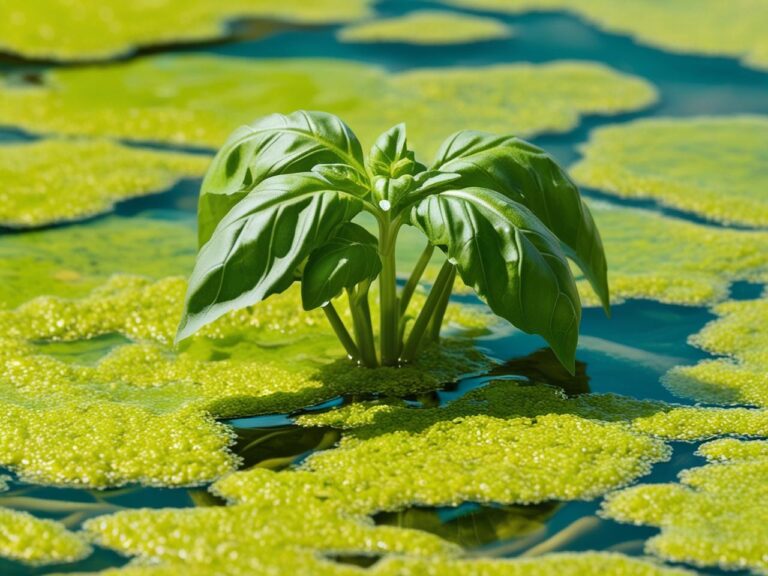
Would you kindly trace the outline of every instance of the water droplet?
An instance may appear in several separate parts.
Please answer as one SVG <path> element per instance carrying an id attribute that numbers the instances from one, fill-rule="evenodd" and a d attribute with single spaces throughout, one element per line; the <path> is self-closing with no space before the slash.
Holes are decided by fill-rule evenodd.
<path id="1" fill-rule="evenodd" d="M 391 207 L 391 203 L 387 200 L 386 199 L 379 201 L 379 206 L 384 212 L 389 211 Z"/>

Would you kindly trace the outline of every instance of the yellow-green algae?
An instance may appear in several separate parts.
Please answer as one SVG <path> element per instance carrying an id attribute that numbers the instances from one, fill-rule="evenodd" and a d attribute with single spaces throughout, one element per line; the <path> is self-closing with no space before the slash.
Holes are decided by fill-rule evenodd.
<path id="1" fill-rule="evenodd" d="M 733 230 L 693 223 L 647 210 L 621 207 L 602 202 L 592 201 L 589 205 L 601 233 L 609 264 L 609 278 L 612 300 L 617 301 L 630 298 L 647 298 L 666 303 L 689 305 L 704 305 L 726 298 L 730 283 L 737 280 L 768 281 L 768 232 Z M 581 282 L 582 295 L 589 302 L 596 302 L 586 282 Z"/>
<path id="2" fill-rule="evenodd" d="M 174 222 L 155 218 L 148 214 L 141 214 L 129 218 L 110 216 L 80 225 L 27 233 L 0 235 L 0 259 L 4 264 L 0 269 L 0 309 L 13 308 L 37 296 L 50 295 L 72 298 L 85 296 L 95 288 L 101 285 L 113 274 L 120 272 L 158 278 L 176 274 L 187 274 L 192 268 L 196 253 L 195 226 L 192 219 Z"/>
<path id="3" fill-rule="evenodd" d="M 104 140 L 72 140 L 56 138 L 0 145 L 0 180 L 4 184 L 0 190 L 0 226 L 17 227 L 33 227 L 64 221 L 80 219 L 109 211 L 118 201 L 168 190 L 182 178 L 202 176 L 210 160 L 207 156 L 135 148 Z"/>
<path id="4" fill-rule="evenodd" d="M 662 377 L 664 384 L 675 394 L 708 403 L 754 405 L 768 408 L 768 297 L 763 299 L 725 302 L 712 309 L 720 317 L 709 323 L 698 333 L 689 338 L 690 343 L 712 354 L 726 357 L 704 360 L 695 365 L 675 367 Z"/>
<path id="5" fill-rule="evenodd" d="M 288 569 L 295 574 L 374 574 L 378 575 L 437 574 L 487 575 L 506 574 L 580 574 L 589 568 L 607 568 L 614 574 L 687 574 L 683 571 L 668 570 L 651 563 L 614 554 L 564 554 L 521 560 L 463 559 L 459 548 L 431 534 L 397 527 L 377 526 L 350 498 L 349 487 L 326 482 L 319 474 L 304 471 L 272 472 L 261 467 L 228 476 L 214 485 L 211 491 L 229 501 L 229 506 L 192 509 L 140 510 L 122 512 L 89 520 L 84 529 L 101 545 L 138 558 L 139 564 L 134 568 L 110 570 L 105 574 L 155 575 L 181 570 L 194 573 L 247 574 L 282 574 Z M 337 555 L 362 555 L 383 556 L 382 560 L 369 569 L 333 562 L 328 558 Z"/>
<path id="6" fill-rule="evenodd" d="M 166 485 L 188 485 L 212 480 L 236 466 L 239 460 L 228 450 L 234 439 L 229 427 L 216 423 L 213 418 L 295 410 L 342 394 L 362 392 L 383 392 L 395 395 L 433 390 L 465 371 L 486 366 L 485 361 L 465 343 L 427 352 L 420 364 L 404 369 L 363 370 L 346 361 L 330 362 L 342 355 L 320 312 L 303 313 L 296 289 L 251 309 L 237 312 L 215 324 L 181 350 L 173 351 L 171 344 L 182 305 L 186 282 L 181 278 L 169 278 L 155 282 L 140 277 L 117 276 L 80 301 L 42 296 L 12 311 L 0 311 L 0 413 L 0 462 L 35 482 L 103 487 L 132 482 Z M 81 343 L 85 340 L 116 333 L 133 343 L 119 346 L 100 360 L 83 364 L 47 355 L 49 341 Z M 453 322 L 470 327 L 483 323 L 486 316 L 453 306 L 448 313 Z M 419 295 L 414 305 L 424 301 Z"/>
<path id="7" fill-rule="evenodd" d="M 754 226 L 768 226 L 768 173 L 765 169 L 768 159 L 768 117 L 737 117 L 642 120 L 598 129 L 592 132 L 589 142 L 581 148 L 584 158 L 571 168 L 571 174 L 580 184 L 625 197 L 653 198 L 666 205 L 695 213 L 712 220 Z M 714 153 L 718 161 L 711 161 Z"/>
<path id="8" fill-rule="evenodd" d="M 655 526 L 661 528 L 661 533 L 646 543 L 646 550 L 668 560 L 684 562 L 704 567 L 715 566 L 725 569 L 749 569 L 764 573 L 768 572 L 768 557 L 765 552 L 768 539 L 768 491 L 764 480 L 768 474 L 768 453 L 765 442 L 757 443 L 734 440 L 721 440 L 701 447 L 700 454 L 715 462 L 704 466 L 682 471 L 679 484 L 657 484 L 636 486 L 611 495 L 604 504 L 604 514 L 618 521 Z"/>
<path id="9" fill-rule="evenodd" d="M 639 42 L 675 52 L 739 58 L 745 65 L 764 70 L 768 68 L 768 40 L 764 32 L 768 24 L 768 13 L 762 0 L 735 0 L 728 2 L 717 0 L 680 0 L 661 2 L 654 0 L 634 0 L 630 2 L 617 2 L 613 0 L 446 0 L 450 4 L 466 7 L 518 13 L 523 11 L 546 10 L 565 10 L 573 12 L 595 23 L 606 30 L 630 35 Z"/>
<path id="10" fill-rule="evenodd" d="M 308 23 L 326 23 L 350 20 L 368 15 L 369 0 L 284 0 L 277 2 L 266 0 L 186 0 L 182 5 L 172 0 L 103 0 L 96 2 L 89 0 L 53 0 L 29 2 L 22 0 L 4 0 L 4 17 L 0 22 L 0 49 L 31 58 L 61 60 L 87 60 L 102 59 L 130 53 L 138 47 L 183 42 L 198 42 L 225 38 L 230 35 L 228 23 L 234 20 L 252 18 Z"/>
<path id="11" fill-rule="evenodd" d="M 28 513 L 0 507 L 0 556 L 33 565 L 55 564 L 76 561 L 90 554 L 91 549 L 82 536 L 69 531 L 59 522 L 37 518 Z"/>
<path id="12" fill-rule="evenodd" d="M 363 42 L 367 43 L 386 42 L 402 42 L 412 44 L 437 45 L 446 44 L 459 44 L 511 37 L 513 30 L 502 22 L 495 19 L 473 16 L 451 12 L 431 10 L 423 10 L 409 13 L 398 17 L 374 20 L 351 25 L 342 29 L 336 36 L 341 40 L 347 42 Z"/>
<path id="13" fill-rule="evenodd" d="M 539 65 L 522 64 L 489 66 L 480 68 L 418 69 L 394 75 L 371 65 L 338 60 L 310 59 L 249 60 L 237 58 L 188 55 L 172 57 L 151 57 L 107 67 L 52 70 L 42 75 L 42 85 L 0 83 L 0 121 L 36 132 L 114 137 L 219 147 L 233 128 L 270 113 L 319 108 L 342 116 L 364 142 L 371 143 L 382 132 L 398 122 L 407 122 L 411 142 L 423 155 L 434 152 L 441 141 L 453 132 L 465 128 L 522 134 L 568 130 L 576 126 L 582 114 L 611 114 L 644 108 L 657 99 L 655 89 L 642 79 L 620 73 L 600 64 L 583 62 L 557 62 Z"/>

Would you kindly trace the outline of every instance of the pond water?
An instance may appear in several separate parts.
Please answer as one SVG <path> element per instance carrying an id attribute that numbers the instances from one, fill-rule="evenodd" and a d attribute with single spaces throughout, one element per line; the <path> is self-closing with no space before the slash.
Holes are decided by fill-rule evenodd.
<path id="1" fill-rule="evenodd" d="M 768 114 L 768 74 L 746 68 L 733 58 L 673 54 L 639 44 L 628 37 L 603 31 L 572 14 L 559 12 L 512 15 L 489 13 L 516 30 L 514 37 L 457 46 L 416 46 L 399 43 L 362 44 L 338 42 L 335 26 L 280 28 L 265 37 L 174 48 L 167 58 L 200 53 L 246 59 L 309 57 L 339 58 L 379 65 L 394 72 L 423 67 L 471 66 L 520 62 L 540 63 L 566 59 L 596 61 L 652 82 L 659 92 L 659 102 L 646 110 L 615 116 L 587 115 L 573 131 L 535 135 L 531 140 L 551 152 L 566 167 L 580 157 L 579 147 L 596 127 L 640 118 L 743 114 Z M 710 356 L 686 342 L 716 316 L 706 307 L 675 305 L 637 299 L 614 306 L 610 320 L 598 308 L 585 308 L 578 351 L 579 371 L 576 378 L 567 377 L 543 348 L 543 340 L 502 326 L 476 339 L 476 346 L 500 364 L 489 374 L 471 373 L 431 395 L 408 398 L 412 406 L 442 406 L 495 379 L 535 380 L 562 387 L 567 394 L 606 393 L 694 405 L 693 401 L 674 397 L 659 380 L 673 366 L 693 364 Z M 464 546 L 472 556 L 510 557 L 567 551 L 606 550 L 642 557 L 645 540 L 659 533 L 657 529 L 615 522 L 598 516 L 601 498 L 592 501 L 550 502 L 533 505 L 490 506 L 467 503 L 455 508 L 414 507 L 404 511 L 376 514 L 375 523 L 423 528 Z M 9 490 L 0 494 L 0 505 L 63 521 L 72 530 L 89 517 L 130 508 L 192 507 L 224 504 L 201 487 L 192 489 L 129 486 L 101 491 L 37 486 L 19 480 L 10 472 Z M 300 428 L 293 423 L 294 414 L 275 414 L 226 420 L 238 434 L 235 449 L 248 466 L 260 463 L 277 470 L 294 466 L 315 451 L 332 447 L 341 434 L 329 428 Z M 53 225 L 45 233 L 72 226 L 87 230 L 109 219 L 152 219 L 193 226 L 199 178 L 186 178 L 167 192 L 119 202 L 111 215 L 97 216 L 78 223 Z M 16 575 L 90 571 L 126 564 L 127 558 L 99 546 L 90 557 L 75 563 L 38 567 L 0 559 L 0 575 Z M 57 342 L 39 342 L 41 352 L 72 364 L 91 366 L 128 339 L 118 335 L 105 335 L 78 346 Z M 655 465 L 643 483 L 674 482 L 680 471 L 705 464 L 705 459 L 695 454 L 700 443 L 672 442 L 672 459 Z M 700 216 L 645 200 L 624 200 L 587 188 L 585 196 L 623 206 L 640 207 L 690 222 L 706 223 Z M 421 8 L 436 8 L 434 2 L 381 0 L 375 7 L 381 16 L 396 16 Z M 2 63 L 2 71 L 27 76 L 58 65 L 30 64 L 10 58 Z M 730 299 L 744 300 L 758 297 L 763 290 L 759 283 L 739 282 L 730 287 Z M 34 138 L 31 134 L 10 126 L 0 130 L 0 141 L 8 142 Z M 315 413 L 350 403 L 353 399 L 341 396 L 309 409 Z M 206 152 L 208 147 L 153 144 L 156 148 Z M 340 561 L 364 565 L 373 562 L 368 557 L 339 557 Z M 474 296 L 455 295 L 455 302 L 480 303 Z M 7 237 L 28 233 L 7 229 L 1 233 Z M 721 574 L 716 568 L 697 569 L 703 574 Z M 536 531 L 527 528 L 534 520 L 545 528 Z M 134 247 L 151 254 L 153 245 Z M 480 13 L 448 7 L 442 8 L 463 13 Z M 45 285 L 37 293 L 46 294 Z"/>

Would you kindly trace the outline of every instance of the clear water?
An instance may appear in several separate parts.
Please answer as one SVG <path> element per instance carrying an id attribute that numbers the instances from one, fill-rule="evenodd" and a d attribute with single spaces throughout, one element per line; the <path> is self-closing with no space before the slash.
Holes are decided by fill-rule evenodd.
<path id="1" fill-rule="evenodd" d="M 332 57 L 376 63 L 394 71 L 418 67 L 472 66 L 506 62 L 543 62 L 562 59 L 599 60 L 619 70 L 645 77 L 659 88 L 661 99 L 653 109 L 619 118 L 588 117 L 572 133 L 540 136 L 534 140 L 567 165 L 578 157 L 577 147 L 594 127 L 634 117 L 768 113 L 768 75 L 745 69 L 732 59 L 676 55 L 641 46 L 626 37 L 604 33 L 565 13 L 495 16 L 515 26 L 518 32 L 514 38 L 458 47 L 341 44 L 335 40 L 333 27 L 282 30 L 264 38 L 181 49 L 177 52 L 204 52 L 245 58 Z M 673 365 L 693 363 L 707 355 L 687 344 L 685 340 L 713 317 L 706 309 L 664 305 L 649 301 L 633 301 L 615 307 L 610 321 L 597 309 L 585 310 L 578 359 L 585 365 L 579 391 L 612 392 L 643 398 L 676 401 L 660 384 L 657 378 Z M 656 529 L 628 526 L 595 517 L 600 502 L 550 503 L 533 507 L 484 507 L 468 504 L 455 509 L 416 510 L 397 515 L 378 515 L 377 522 L 427 526 L 437 517 L 443 536 L 459 541 L 480 555 L 512 556 L 549 548 L 556 550 L 614 550 L 639 556 L 644 540 L 656 533 Z M 0 496 L 0 505 L 16 506 L 39 516 L 64 520 L 74 528 L 87 517 L 122 508 L 208 505 L 217 504 L 203 490 L 163 489 L 134 487 L 98 492 L 32 486 L 13 481 L 11 490 Z M 298 430 L 291 425 L 290 415 L 271 415 L 230 421 L 240 436 L 237 448 L 248 462 L 276 460 L 276 467 L 291 465 L 330 440 L 327 430 Z M 479 344 L 492 356 L 506 363 L 506 377 L 522 377 L 552 368 L 541 356 L 531 356 L 544 345 L 540 339 L 510 330 L 483 337 Z M 171 192 L 119 204 L 117 214 L 128 217 L 151 211 L 157 217 L 172 220 L 193 219 L 199 181 L 182 181 Z M 0 574 L 15 575 L 94 570 L 122 564 L 127 560 L 101 548 L 87 560 L 74 564 L 34 569 L 0 559 Z M 671 482 L 682 469 L 703 463 L 695 454 L 696 444 L 675 443 L 672 461 L 657 465 L 643 482 Z M 524 535 L 499 537 L 499 527 L 512 518 L 535 518 L 545 523 L 546 531 L 533 539 Z M 431 401 L 446 402 L 485 382 L 487 377 L 469 377 L 438 393 Z M 414 0 L 389 0 L 378 3 L 379 12 L 387 16 L 436 5 Z M 79 361 L 95 362 L 114 343 L 115 337 L 106 337 L 80 353 Z M 33 73 L 41 68 L 9 60 L 0 63 L 0 69 L 22 74 Z M 756 297 L 761 287 L 744 283 L 732 287 L 733 298 Z M 697 222 L 691 215 L 663 209 L 652 202 L 609 201 L 643 206 Z M 22 140 L 31 137 L 13 129 L 0 130 L 0 141 Z M 51 354 L 69 356 L 74 352 L 49 346 Z M 546 541 L 555 534 L 566 535 L 555 543 Z M 344 401 L 337 399 L 317 408 L 323 409 Z"/>

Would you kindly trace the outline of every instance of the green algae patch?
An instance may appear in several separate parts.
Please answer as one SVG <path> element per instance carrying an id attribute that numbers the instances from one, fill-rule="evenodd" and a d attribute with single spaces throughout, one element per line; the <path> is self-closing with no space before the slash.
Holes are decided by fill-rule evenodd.
<path id="1" fill-rule="evenodd" d="M 628 198 L 651 198 L 665 205 L 692 212 L 709 219 L 725 223 L 768 227 L 768 175 L 764 168 L 768 160 L 768 118 L 748 117 L 705 118 L 645 120 L 597 129 L 591 134 L 589 142 L 581 148 L 584 158 L 571 168 L 571 173 L 579 184 Z M 717 162 L 712 162 L 713 150 L 717 155 Z"/>
<path id="2" fill-rule="evenodd" d="M 498 20 L 443 11 L 424 10 L 412 12 L 400 17 L 374 20 L 351 25 L 342 29 L 336 36 L 342 41 L 366 43 L 399 42 L 411 44 L 434 45 L 459 44 L 507 38 L 513 35 L 513 30 Z"/>
<path id="3" fill-rule="evenodd" d="M 732 230 L 697 224 L 645 210 L 621 207 L 602 202 L 592 201 L 589 205 L 602 237 L 609 266 L 609 281 L 613 301 L 619 301 L 631 298 L 645 298 L 667 303 L 687 305 L 707 305 L 726 298 L 731 282 L 738 280 L 763 281 L 768 280 L 768 262 L 764 256 L 768 251 L 768 232 Z M 588 303 L 598 303 L 585 282 L 579 283 L 583 298 Z"/>
<path id="4" fill-rule="evenodd" d="M 24 228 L 80 219 L 109 211 L 118 201 L 160 192 L 167 190 L 181 179 L 202 176 L 210 160 L 205 156 L 135 148 L 108 141 L 46 139 L 37 141 L 0 145 L 0 181 L 4 182 L 0 195 L 0 226 Z"/>
<path id="5" fill-rule="evenodd" d="M 54 297 L 40 297 L 12 310 L 0 311 L 0 463 L 17 471 L 23 478 L 39 483 L 107 487 L 132 482 L 154 485 L 193 485 L 211 481 L 240 464 L 230 449 L 235 439 L 230 429 L 213 418 L 289 412 L 345 394 L 372 393 L 395 395 L 433 391 L 465 372 L 485 369 L 489 362 L 464 339 L 427 352 L 420 363 L 401 370 L 365 370 L 339 358 L 343 352 L 327 330 L 321 313 L 303 313 L 298 290 L 291 290 L 249 310 L 242 310 L 223 318 L 179 350 L 171 347 L 186 288 L 184 278 L 173 277 L 155 281 L 141 277 L 116 276 L 84 298 L 71 300 Z M 472 315 L 453 305 L 447 313 L 455 324 Z M 97 356 L 83 343 L 99 339 Z M 68 343 L 84 354 L 67 353 Z"/>
<path id="6" fill-rule="evenodd" d="M 266 0 L 220 0 L 213 2 L 206 0 L 187 0 L 181 10 L 179 5 L 169 0 L 134 0 L 130 2 L 119 0 L 101 1 L 97 10 L 90 4 L 60 0 L 55 0 L 43 3 L 18 0 L 7 0 L 4 5 L 5 16 L 0 24 L 0 49 L 29 58 L 68 61 L 104 59 L 129 54 L 141 47 L 225 39 L 232 35 L 229 22 L 239 19 L 261 19 L 305 23 L 329 23 L 350 20 L 368 15 L 368 2 L 364 0 L 287 0 L 277 3 Z"/>
<path id="7" fill-rule="evenodd" d="M 521 574 L 580 574 L 589 568 L 609 570 L 613 574 L 641 575 L 690 574 L 685 571 L 666 569 L 652 563 L 615 554 L 558 554 L 537 558 L 509 560 L 461 558 L 461 549 L 431 534 L 400 527 L 375 525 L 368 516 L 349 508 L 349 487 L 328 483 L 318 474 L 304 471 L 272 472 L 261 467 L 227 476 L 212 487 L 212 491 L 229 502 L 229 506 L 179 510 L 170 509 L 128 511 L 89 520 L 85 525 L 85 531 L 101 545 L 135 557 L 141 563 L 158 563 L 153 566 L 117 569 L 106 574 L 156 575 L 182 570 L 197 574 L 214 572 L 224 574 L 280 573 L 349 575 L 458 574 L 468 575 Z M 375 565 L 367 569 L 332 561 L 333 557 L 346 555 L 382 557 Z"/>
<path id="8" fill-rule="evenodd" d="M 87 521 L 84 528 L 99 544 L 139 558 L 178 566 L 187 565 L 217 573 L 221 570 L 234 574 L 279 573 L 289 567 L 301 574 L 358 574 L 360 569 L 336 564 L 320 554 L 328 553 L 364 555 L 403 554 L 430 556 L 437 554 L 456 554 L 459 548 L 427 533 L 385 526 L 375 526 L 369 518 L 345 510 L 335 488 L 324 486 L 318 478 L 307 472 L 275 473 L 262 468 L 255 468 L 248 472 L 231 475 L 215 485 L 214 492 L 228 499 L 233 505 L 185 510 L 143 510 L 123 512 Z"/>
<path id="9" fill-rule="evenodd" d="M 528 11 L 556 11 L 567 10 L 585 18 L 607 31 L 629 35 L 641 43 L 673 52 L 739 58 L 745 65 L 764 70 L 768 69 L 768 41 L 764 32 L 768 22 L 768 15 L 761 0 L 739 0 L 725 3 L 718 0 L 678 0 L 674 2 L 658 2 L 654 0 L 641 0 L 626 4 L 607 0 L 448 0 L 449 4 L 475 9 L 484 9 L 516 13 Z"/>
<path id="10" fill-rule="evenodd" d="M 768 473 L 768 458 L 764 443 L 723 440 L 701 446 L 700 454 L 718 462 L 681 472 L 679 484 L 660 484 L 636 486 L 611 495 L 604 504 L 603 511 L 605 515 L 618 521 L 660 527 L 661 533 L 647 542 L 645 550 L 668 560 L 683 562 L 703 567 L 719 567 L 723 569 L 749 569 L 764 573 L 768 568 L 768 560 L 765 554 L 765 543 L 768 539 L 768 493 L 765 488 L 764 479 Z"/>
<path id="11" fill-rule="evenodd" d="M 337 449 L 312 454 L 301 466 L 334 484 L 348 487 L 350 505 L 369 512 L 398 509 L 411 505 L 445 506 L 467 501 L 489 503 L 536 503 L 556 499 L 591 499 L 646 474 L 652 463 L 668 458 L 668 449 L 661 441 L 633 432 L 626 426 L 583 416 L 578 408 L 553 388 L 542 386 L 520 386 L 500 381 L 471 392 L 443 408 L 417 409 L 388 404 L 378 405 L 355 404 L 326 413 L 298 418 L 299 424 L 339 426 L 347 430 Z"/>
<path id="12" fill-rule="evenodd" d="M 703 402 L 728 405 L 745 404 L 768 408 L 768 298 L 753 300 L 723 302 L 712 310 L 720 317 L 709 323 L 698 333 L 689 338 L 690 343 L 712 354 L 725 357 L 705 360 L 693 366 L 678 366 L 669 371 L 662 380 L 666 387 L 677 395 Z"/>
<path id="13" fill-rule="evenodd" d="M 410 142 L 430 153 L 435 151 L 444 137 L 468 126 L 481 130 L 529 135 L 542 132 L 562 132 L 574 128 L 583 114 L 612 114 L 641 109 L 656 101 L 656 90 L 646 82 L 596 63 L 558 62 L 540 65 L 523 64 L 490 66 L 484 68 L 418 69 L 395 75 L 370 65 L 338 60 L 310 59 L 255 60 L 191 55 L 171 58 L 152 57 L 106 67 L 55 70 L 44 73 L 41 85 L 0 82 L 0 122 L 35 132 L 118 137 L 123 139 L 218 147 L 230 133 L 233 127 L 277 111 L 287 113 L 297 109 L 324 110 L 344 118 L 365 142 L 372 143 L 378 135 L 396 123 L 407 122 Z"/>
<path id="14" fill-rule="evenodd" d="M 74 562 L 91 554 L 91 548 L 81 536 L 67 530 L 63 524 L 50 520 L 39 519 L 27 513 L 4 508 L 0 508 L 0 556 L 27 564 L 36 565 L 54 564 Z"/>
<path id="15" fill-rule="evenodd" d="M 101 285 L 112 275 L 118 272 L 160 278 L 170 275 L 188 273 L 194 263 L 196 235 L 194 221 L 167 221 L 152 217 L 147 213 L 129 218 L 110 216 L 80 225 L 26 233 L 0 235 L 0 258 L 6 265 L 0 267 L 0 310 L 15 307 L 37 296 L 46 295 L 74 298 L 83 297 Z"/>
<path id="16" fill-rule="evenodd" d="M 694 573 L 688 570 L 663 566 L 646 559 L 633 558 L 615 553 L 586 552 L 582 553 L 564 553 L 550 554 L 534 558 L 496 559 L 452 559 L 432 558 L 427 560 L 410 558 L 386 558 L 370 572 L 374 574 L 405 576 L 437 575 L 444 576 L 581 576 L 597 574 L 609 574 L 613 576 L 693 576 Z"/>

